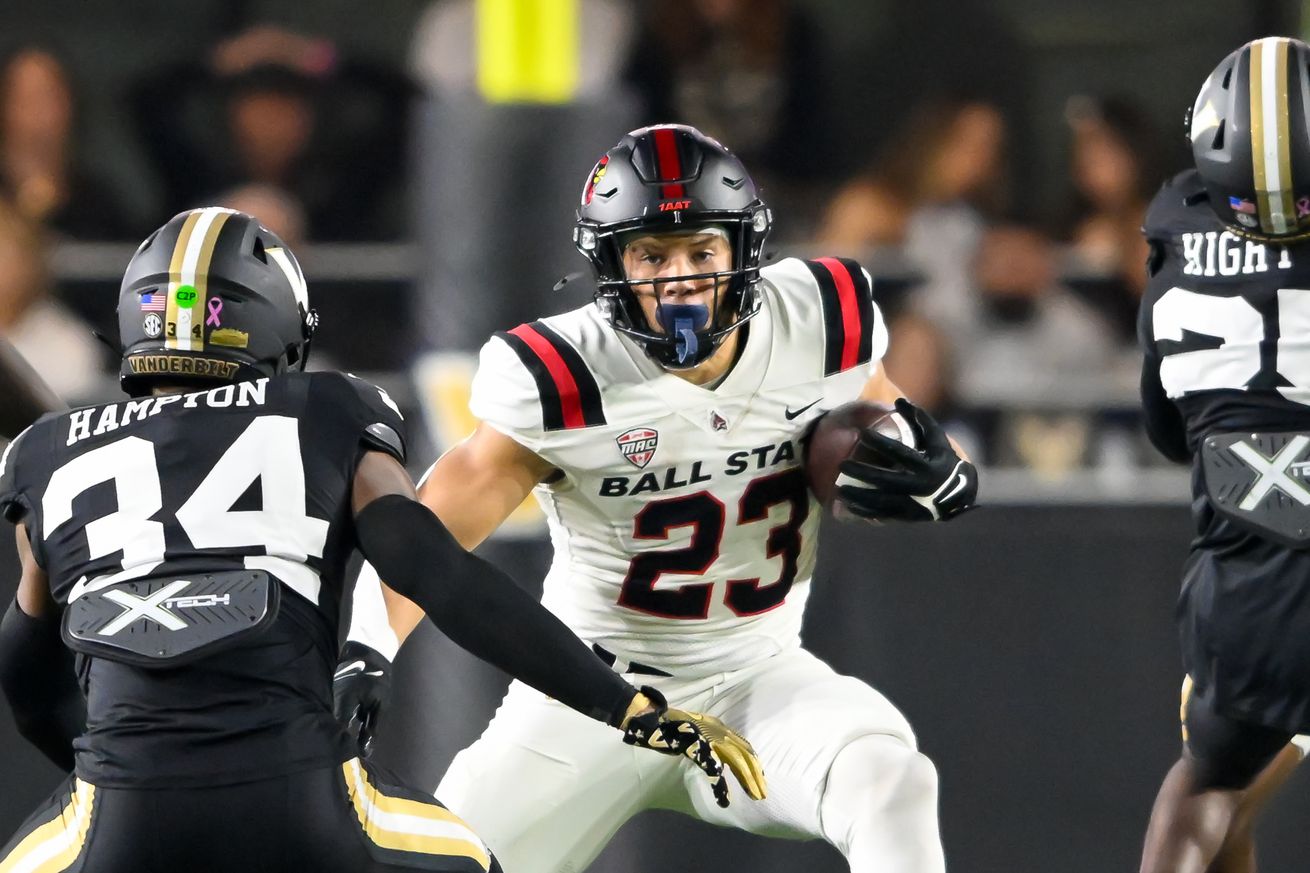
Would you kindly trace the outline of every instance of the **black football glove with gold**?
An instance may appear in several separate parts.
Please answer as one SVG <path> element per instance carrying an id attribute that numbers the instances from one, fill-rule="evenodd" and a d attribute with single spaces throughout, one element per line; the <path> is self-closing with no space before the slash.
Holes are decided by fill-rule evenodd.
<path id="1" fill-rule="evenodd" d="M 723 766 L 725 762 L 752 799 L 761 800 L 767 795 L 767 788 L 762 768 L 751 744 L 716 717 L 669 708 L 663 694 L 650 687 L 643 687 L 640 692 L 649 699 L 654 708 L 626 718 L 621 726 L 624 742 L 664 754 L 689 758 L 709 778 L 716 803 L 721 807 L 729 806 L 729 789 Z"/>
<path id="2" fill-rule="evenodd" d="M 856 456 L 841 463 L 836 495 L 849 512 L 861 518 L 876 520 L 931 521 L 947 520 L 973 507 L 977 497 L 979 477 L 974 465 L 957 454 L 943 428 L 926 412 L 900 397 L 894 407 L 913 430 L 917 449 L 871 430 L 862 431 Z"/>
<path id="3" fill-rule="evenodd" d="M 391 664 L 383 655 L 365 644 L 349 640 L 341 649 L 339 664 L 333 678 L 334 712 L 338 720 L 355 739 L 360 758 L 367 758 L 371 752 L 372 742 L 381 710 L 389 698 Z"/>

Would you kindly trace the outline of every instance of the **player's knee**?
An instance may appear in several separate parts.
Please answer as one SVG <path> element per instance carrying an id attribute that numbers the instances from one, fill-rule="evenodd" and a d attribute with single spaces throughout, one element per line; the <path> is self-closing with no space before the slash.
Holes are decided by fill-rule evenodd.
<path id="1" fill-rule="evenodd" d="M 936 768 L 926 756 L 893 737 L 863 737 L 848 745 L 837 757 L 829 777 L 829 788 L 843 795 L 840 802 L 865 814 L 884 816 L 891 810 L 909 811 L 937 807 L 938 777 Z"/>
<path id="2" fill-rule="evenodd" d="M 911 750 L 908 750 L 893 763 L 889 777 L 893 780 L 892 802 L 917 806 L 929 805 L 935 808 L 938 794 L 938 775 L 935 765 L 924 754 Z"/>

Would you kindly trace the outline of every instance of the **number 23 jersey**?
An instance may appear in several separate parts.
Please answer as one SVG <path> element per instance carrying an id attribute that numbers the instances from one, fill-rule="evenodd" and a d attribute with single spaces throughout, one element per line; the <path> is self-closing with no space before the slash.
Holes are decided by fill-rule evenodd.
<path id="1" fill-rule="evenodd" d="M 736 669 L 796 645 L 815 561 L 820 509 L 805 485 L 801 462 L 806 427 L 825 410 L 857 398 L 887 348 L 887 331 L 872 295 L 869 275 L 852 261 L 828 258 L 812 261 L 789 259 L 761 270 L 759 312 L 739 330 L 743 347 L 733 368 L 712 391 L 663 370 L 636 343 L 614 330 L 594 304 L 500 333 L 483 347 L 470 403 L 475 416 L 537 454 L 560 472 L 535 490 L 547 517 L 555 556 L 545 582 L 543 603 L 586 641 L 600 645 L 622 659 L 689 676 Z"/>

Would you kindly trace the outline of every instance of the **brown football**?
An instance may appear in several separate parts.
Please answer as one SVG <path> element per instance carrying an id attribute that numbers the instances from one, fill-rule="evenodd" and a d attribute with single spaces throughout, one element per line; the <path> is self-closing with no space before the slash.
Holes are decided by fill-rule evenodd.
<path id="1" fill-rule="evenodd" d="M 879 403 L 857 400 L 832 409 L 817 420 L 811 430 L 805 452 L 804 463 L 808 486 L 825 508 L 832 507 L 840 465 L 845 460 L 853 456 L 860 460 L 858 439 L 862 430 L 870 429 L 910 446 L 915 446 L 914 433 L 904 419 L 890 407 Z"/>

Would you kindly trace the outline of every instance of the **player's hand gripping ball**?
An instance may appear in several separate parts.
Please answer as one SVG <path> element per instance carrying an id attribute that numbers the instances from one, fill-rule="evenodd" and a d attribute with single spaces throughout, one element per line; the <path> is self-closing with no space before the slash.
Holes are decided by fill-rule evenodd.
<path id="1" fill-rule="evenodd" d="M 729 789 L 723 766 L 725 762 L 752 800 L 763 800 L 767 794 L 767 786 L 761 765 L 750 743 L 714 716 L 668 708 L 667 702 L 661 693 L 649 686 L 640 690 L 652 703 L 653 709 L 627 718 L 621 726 L 624 742 L 664 754 L 689 758 L 709 778 L 716 803 L 721 807 L 729 806 Z"/>
<path id="2" fill-rule="evenodd" d="M 860 518 L 868 520 L 934 521 L 948 519 L 975 505 L 979 477 L 975 467 L 956 453 L 944 430 L 929 414 L 901 398 L 893 408 L 866 401 L 853 401 L 828 412 L 816 422 L 807 442 L 805 465 L 808 482 L 817 499 L 839 519 Z"/>

